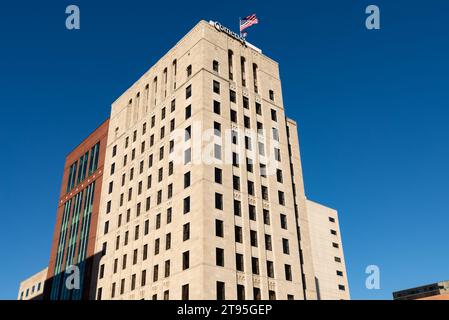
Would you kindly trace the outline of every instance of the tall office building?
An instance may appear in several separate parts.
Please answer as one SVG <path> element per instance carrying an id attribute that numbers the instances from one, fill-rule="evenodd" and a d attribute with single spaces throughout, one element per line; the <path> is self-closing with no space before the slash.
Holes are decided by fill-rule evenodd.
<path id="1" fill-rule="evenodd" d="M 89 299 L 94 297 L 95 289 L 96 271 L 99 257 L 95 253 L 95 243 L 102 185 L 103 170 L 106 146 L 106 142 L 109 122 L 106 120 L 73 150 L 66 157 L 55 227 L 43 297 L 44 299 L 59 300 L 70 300 Z M 71 277 L 79 274 L 79 286 L 71 288 Z M 72 265 L 78 268 L 75 274 Z"/>
<path id="2" fill-rule="evenodd" d="M 217 23 L 203 21 L 198 24 L 112 104 L 108 136 L 96 251 L 103 251 L 97 285 L 97 299 L 317 299 L 310 221 L 303 183 L 296 123 L 285 117 L 278 64 L 259 50 Z M 342 252 L 329 241 L 328 245 L 333 264 L 328 267 L 341 272 L 339 277 L 322 278 L 323 290 L 329 287 L 333 298 L 349 298 Z M 341 247 L 340 237 L 335 236 L 335 242 Z M 334 262 L 334 256 L 341 260 Z"/>
<path id="3" fill-rule="evenodd" d="M 56 286 L 59 295 L 52 298 L 140 299 L 349 299 L 349 290 L 336 211 L 309 201 L 305 197 L 296 122 L 285 117 L 278 64 L 239 36 L 218 23 L 201 21 L 112 104 L 106 139 L 100 148 L 104 158 L 100 194 L 95 189 L 95 197 L 99 196 L 96 233 L 90 239 L 95 242 L 96 266 L 90 274 L 90 295 L 68 294 L 63 287 Z M 58 263 L 58 252 L 72 243 L 58 221 L 49 272 L 60 273 L 64 268 L 54 269 Z M 60 203 L 62 212 L 67 199 L 64 192 Z M 68 268 L 72 260 L 66 260 L 64 266 Z"/>

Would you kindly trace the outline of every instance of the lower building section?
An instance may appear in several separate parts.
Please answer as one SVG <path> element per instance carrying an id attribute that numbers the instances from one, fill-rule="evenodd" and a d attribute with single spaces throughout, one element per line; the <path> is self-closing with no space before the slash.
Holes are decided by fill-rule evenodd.
<path id="1" fill-rule="evenodd" d="M 33 275 L 27 279 L 22 281 L 19 288 L 18 300 L 43 300 L 44 287 L 45 281 L 47 277 L 48 268 L 46 268 Z"/>
<path id="2" fill-rule="evenodd" d="M 312 258 L 315 277 L 315 284 L 318 300 L 346 300 L 350 298 L 346 269 L 337 211 L 307 199 L 307 205 L 312 251 Z"/>
<path id="3" fill-rule="evenodd" d="M 442 281 L 440 282 L 426 285 L 409 289 L 398 291 L 393 293 L 394 300 L 449 300 L 449 281 Z"/>

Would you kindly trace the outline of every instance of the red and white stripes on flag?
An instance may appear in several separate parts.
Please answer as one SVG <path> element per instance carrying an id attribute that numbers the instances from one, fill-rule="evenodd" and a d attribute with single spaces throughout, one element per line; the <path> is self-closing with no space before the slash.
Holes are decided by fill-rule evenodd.
<path id="1" fill-rule="evenodd" d="M 240 32 L 241 32 L 247 28 L 255 24 L 258 24 L 258 19 L 256 15 L 257 14 L 253 14 L 241 19 L 240 24 Z"/>

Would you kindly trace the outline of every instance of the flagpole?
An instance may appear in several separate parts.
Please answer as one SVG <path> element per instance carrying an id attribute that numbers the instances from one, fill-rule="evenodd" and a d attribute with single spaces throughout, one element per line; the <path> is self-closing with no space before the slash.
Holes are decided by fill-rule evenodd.
<path id="1" fill-rule="evenodd" d="M 241 28 L 241 17 L 239 17 L 239 33 L 240 37 L 242 37 Z"/>

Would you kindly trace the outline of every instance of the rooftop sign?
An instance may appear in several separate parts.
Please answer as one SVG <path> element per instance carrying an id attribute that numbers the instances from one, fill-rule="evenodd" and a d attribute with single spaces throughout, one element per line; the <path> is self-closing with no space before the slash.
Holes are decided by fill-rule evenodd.
<path id="1" fill-rule="evenodd" d="M 226 33 L 229 36 L 239 41 L 244 45 L 246 46 L 246 40 L 240 35 L 226 27 L 217 22 L 210 21 L 210 24 L 214 25 L 214 26 L 218 31 Z"/>

